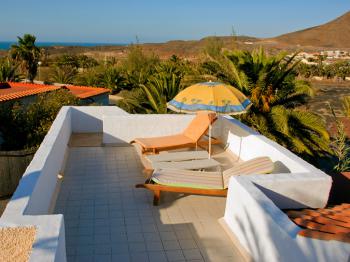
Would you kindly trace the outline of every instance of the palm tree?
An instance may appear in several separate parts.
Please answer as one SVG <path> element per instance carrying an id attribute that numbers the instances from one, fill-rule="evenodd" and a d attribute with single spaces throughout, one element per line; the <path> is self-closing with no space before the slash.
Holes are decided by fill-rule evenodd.
<path id="1" fill-rule="evenodd" d="M 123 97 L 118 104 L 119 106 L 128 111 L 134 113 L 153 113 L 162 114 L 167 113 L 167 107 L 166 103 L 176 96 L 182 88 L 181 81 L 183 77 L 183 73 L 171 62 L 165 62 L 155 67 L 156 73 L 149 78 L 146 84 L 140 84 L 138 88 L 132 89 L 134 90 L 121 92 L 119 95 Z"/>
<path id="2" fill-rule="evenodd" d="M 24 38 L 18 37 L 18 44 L 12 45 L 11 50 L 11 54 L 13 59 L 20 62 L 24 71 L 26 71 L 26 77 L 32 82 L 37 74 L 38 64 L 40 56 L 40 49 L 35 45 L 36 37 L 32 35 L 28 34 L 26 34 L 22 37 Z"/>
<path id="3" fill-rule="evenodd" d="M 296 80 L 295 68 L 299 62 L 293 62 L 295 56 L 287 57 L 284 53 L 274 56 L 268 56 L 261 47 L 260 49 L 252 52 L 244 51 L 235 51 L 226 53 L 216 57 L 209 57 L 209 61 L 203 64 L 204 69 L 215 76 L 222 81 L 230 84 L 241 90 L 245 95 L 249 97 L 253 104 L 248 114 L 240 116 L 241 120 L 257 130 L 264 135 L 274 140 L 287 147 L 298 154 L 313 157 L 323 152 L 328 151 L 329 140 L 329 136 L 324 123 L 318 116 L 309 112 L 299 109 L 300 106 L 306 103 L 309 97 L 313 95 L 313 91 L 310 85 L 304 81 Z"/>
<path id="4" fill-rule="evenodd" d="M 127 88 L 125 80 L 126 80 L 119 69 L 113 66 L 105 66 L 103 69 L 102 73 L 100 75 L 100 82 L 102 86 L 108 88 L 114 93 Z"/>

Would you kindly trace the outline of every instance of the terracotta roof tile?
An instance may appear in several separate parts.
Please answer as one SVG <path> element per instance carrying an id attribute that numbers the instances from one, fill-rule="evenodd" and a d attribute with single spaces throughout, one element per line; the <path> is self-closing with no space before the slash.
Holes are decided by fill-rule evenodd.
<path id="1" fill-rule="evenodd" d="M 309 237 L 324 240 L 334 240 L 339 241 L 346 242 L 350 243 L 350 204 L 343 204 L 332 207 L 333 208 L 315 209 L 291 210 L 286 213 L 291 219 L 294 223 L 301 227 L 302 229 L 298 234 L 305 237 Z"/>
<path id="2" fill-rule="evenodd" d="M 19 82 L 10 82 L 6 83 L 0 83 L 0 102 L 8 101 L 38 94 L 52 91 L 57 90 L 61 88 L 66 88 L 74 95 L 79 98 L 83 99 L 102 94 L 109 93 L 109 90 L 105 88 L 99 88 L 84 86 L 75 86 L 71 85 L 65 86 L 59 86 L 38 84 Z"/>

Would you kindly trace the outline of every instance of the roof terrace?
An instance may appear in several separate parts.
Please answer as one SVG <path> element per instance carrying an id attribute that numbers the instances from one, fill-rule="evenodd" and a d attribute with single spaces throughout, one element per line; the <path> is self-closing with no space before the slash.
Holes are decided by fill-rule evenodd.
<path id="1" fill-rule="evenodd" d="M 152 194 L 147 190 L 134 188 L 135 184 L 144 182 L 145 178 L 142 172 L 144 161 L 137 149 L 128 144 L 133 138 L 176 134 L 184 129 L 194 116 L 188 115 L 130 115 L 116 107 L 63 107 L 26 172 L 0 220 L 0 227 L 35 226 L 37 231 L 30 257 L 30 261 L 226 261 L 258 259 L 276 261 L 280 253 L 271 251 L 270 245 L 276 238 L 265 226 L 265 219 L 261 228 L 253 215 L 262 218 L 261 213 L 265 208 L 270 220 L 275 214 L 279 225 L 288 219 L 287 215 L 278 213 L 271 206 L 276 205 L 280 208 L 318 208 L 326 205 L 331 184 L 331 178 L 277 144 L 258 134 L 239 122 L 229 117 L 219 117 L 213 128 L 213 135 L 220 138 L 224 145 L 214 148 L 214 158 L 226 169 L 240 160 L 244 161 L 261 156 L 269 156 L 275 165 L 273 173 L 268 175 L 255 175 L 239 178 L 231 178 L 227 203 L 225 197 L 202 196 L 173 193 L 163 193 L 160 206 L 152 206 Z M 297 227 L 292 227 L 286 233 L 293 239 Z M 306 255 L 303 250 L 296 253 L 301 256 Z M 269 244 L 268 249 L 264 245 L 264 241 Z"/>
<path id="2" fill-rule="evenodd" d="M 55 213 L 64 215 L 66 232 L 66 249 L 68 261 L 90 261 L 93 257 L 98 261 L 225 261 L 241 259 L 240 253 L 232 244 L 229 238 L 217 221 L 224 214 L 225 198 L 164 193 L 162 197 L 162 204 L 156 207 L 152 205 L 152 195 L 147 191 L 134 188 L 135 184 L 144 182 L 145 178 L 142 172 L 142 165 L 139 154 L 133 147 L 90 147 L 90 142 L 86 143 L 87 136 L 72 136 L 71 144 L 75 147 L 70 147 L 63 180 L 56 204 Z M 92 144 L 96 144 L 97 139 L 92 137 Z"/>

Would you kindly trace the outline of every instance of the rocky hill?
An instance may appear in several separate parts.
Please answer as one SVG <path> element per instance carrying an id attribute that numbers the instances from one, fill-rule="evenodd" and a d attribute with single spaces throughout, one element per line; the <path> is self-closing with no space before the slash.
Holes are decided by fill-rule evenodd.
<path id="1" fill-rule="evenodd" d="M 308 46 L 330 48 L 350 48 L 350 11 L 343 15 L 325 24 L 290 33 L 285 34 L 268 40 L 274 41 L 278 43 L 290 45 L 295 45 L 303 47 Z"/>

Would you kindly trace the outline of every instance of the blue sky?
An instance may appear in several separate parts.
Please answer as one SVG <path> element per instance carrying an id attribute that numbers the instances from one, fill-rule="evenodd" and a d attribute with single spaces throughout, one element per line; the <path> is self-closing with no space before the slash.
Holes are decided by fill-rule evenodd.
<path id="1" fill-rule="evenodd" d="M 1 0 L 0 5 L 1 10 L 0 23 L 0 41 L 9 41 L 16 40 L 16 36 L 30 33 L 37 36 L 38 41 L 126 43 L 134 42 L 137 35 L 141 42 L 159 42 L 178 39 L 188 40 L 201 38 L 210 35 L 230 35 L 233 26 L 238 34 L 262 37 L 270 37 L 324 23 L 350 10 L 350 0 L 226 0 L 127 0 L 123 1 L 111 0 Z"/>

